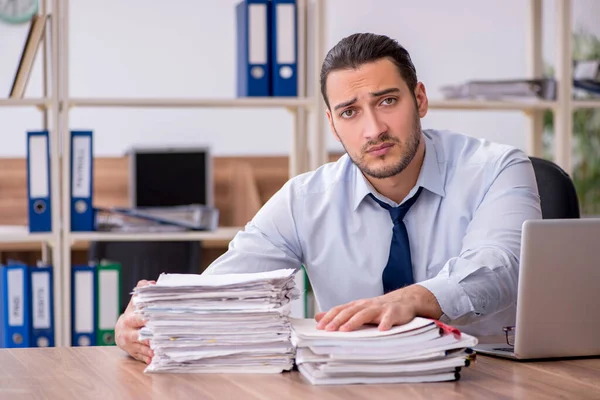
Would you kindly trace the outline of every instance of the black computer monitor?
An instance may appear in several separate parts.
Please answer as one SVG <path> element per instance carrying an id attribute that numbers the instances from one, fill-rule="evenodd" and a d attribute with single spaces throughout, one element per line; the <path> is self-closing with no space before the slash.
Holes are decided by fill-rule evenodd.
<path id="1" fill-rule="evenodd" d="M 213 206 L 212 162 L 209 147 L 135 147 L 130 150 L 130 202 L 132 207 L 176 206 L 181 205 L 199 204 Z"/>

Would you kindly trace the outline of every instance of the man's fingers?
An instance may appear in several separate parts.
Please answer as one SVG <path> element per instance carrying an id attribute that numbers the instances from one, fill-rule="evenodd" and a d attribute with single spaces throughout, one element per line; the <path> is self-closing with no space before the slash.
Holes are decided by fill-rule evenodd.
<path id="1" fill-rule="evenodd" d="M 150 364 L 152 358 L 140 353 L 135 353 L 137 354 L 133 354 L 132 357 L 147 364 Z"/>
<path id="2" fill-rule="evenodd" d="M 364 309 L 363 306 L 353 306 L 345 309 L 338 313 L 324 328 L 329 331 L 334 331 L 347 322 L 351 318 L 356 314 Z"/>
<path id="3" fill-rule="evenodd" d="M 148 346 L 145 345 L 138 342 L 134 343 L 130 343 L 127 347 L 127 350 L 129 354 L 134 355 L 139 354 L 137 355 L 142 355 L 146 357 L 151 358 L 154 356 L 153 350 Z"/>
<path id="4" fill-rule="evenodd" d="M 315 319 L 318 323 L 326 313 L 324 312 L 320 312 L 315 315 Z"/>
<path id="5" fill-rule="evenodd" d="M 146 286 L 150 284 L 154 284 L 157 283 L 153 280 L 141 280 L 137 283 L 136 287 L 141 287 Z"/>
<path id="6" fill-rule="evenodd" d="M 341 331 L 351 331 L 357 329 L 363 325 L 370 323 L 374 323 L 381 311 L 379 307 L 370 307 L 360 311 L 355 314 L 344 324 L 338 329 Z"/>
<path id="7" fill-rule="evenodd" d="M 126 327 L 133 328 L 139 328 L 144 327 L 146 323 L 140 314 L 134 312 L 130 312 L 125 318 L 124 324 Z"/>
<path id="8" fill-rule="evenodd" d="M 317 325 L 317 329 L 322 329 L 333 320 L 338 313 L 339 313 L 346 308 L 350 307 L 349 303 L 343 305 L 337 306 L 333 308 L 323 315 L 320 319 Z"/>

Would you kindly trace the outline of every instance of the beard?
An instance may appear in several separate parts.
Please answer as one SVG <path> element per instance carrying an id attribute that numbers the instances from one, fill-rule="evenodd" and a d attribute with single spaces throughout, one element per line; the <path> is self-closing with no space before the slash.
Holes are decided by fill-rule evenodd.
<path id="1" fill-rule="evenodd" d="M 402 142 L 397 138 L 393 137 L 387 132 L 380 135 L 375 139 L 368 142 L 362 146 L 358 155 L 354 155 L 349 152 L 342 141 L 340 141 L 346 152 L 352 161 L 364 174 L 376 179 L 385 179 L 399 174 L 404 171 L 414 158 L 417 152 L 421 139 L 421 126 L 418 114 L 415 111 L 412 131 L 406 142 Z M 367 149 L 379 145 L 392 142 L 395 146 L 399 146 L 401 150 L 401 156 L 397 161 L 391 164 L 378 167 L 370 166 L 366 160 L 368 156 Z M 377 157 L 378 159 L 383 160 L 390 157 L 388 154 Z"/>

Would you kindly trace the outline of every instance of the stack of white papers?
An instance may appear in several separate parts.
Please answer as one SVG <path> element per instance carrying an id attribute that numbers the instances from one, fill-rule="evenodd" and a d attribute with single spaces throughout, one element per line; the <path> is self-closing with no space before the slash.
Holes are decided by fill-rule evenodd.
<path id="1" fill-rule="evenodd" d="M 417 318 L 407 324 L 395 327 L 386 331 L 381 331 L 375 326 L 365 326 L 357 330 L 348 332 L 317 330 L 315 319 L 292 319 L 292 343 L 297 347 L 296 361 L 299 371 L 314 385 L 337 384 L 363 384 L 450 381 L 459 379 L 461 368 L 469 366 L 473 353 L 471 349 L 478 342 L 476 338 L 425 318 Z"/>
<path id="2" fill-rule="evenodd" d="M 291 343 L 290 302 L 299 297 L 294 280 L 295 269 L 287 269 L 261 273 L 210 275 L 182 274 L 161 274 L 155 285 L 142 287 L 134 289 L 134 304 L 137 310 L 147 322 L 140 332 L 140 340 L 148 339 L 155 355 L 145 371 L 150 372 L 220 373 L 231 372 L 258 373 L 278 373 L 292 368 L 296 350 Z"/>

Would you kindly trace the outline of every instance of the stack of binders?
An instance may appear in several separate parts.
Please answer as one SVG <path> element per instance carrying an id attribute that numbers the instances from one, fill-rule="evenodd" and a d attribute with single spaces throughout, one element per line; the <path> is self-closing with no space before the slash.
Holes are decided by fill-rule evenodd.
<path id="1" fill-rule="evenodd" d="M 52 267 L 41 263 L 37 266 L 29 266 L 23 263 L 11 261 L 6 265 L 0 265 L 0 348 L 39 347 L 53 347 L 55 343 L 54 335 L 53 290 L 53 272 Z"/>
<path id="2" fill-rule="evenodd" d="M 297 5 L 296 0 L 243 0 L 236 6 L 237 40 L 237 97 L 271 96 L 282 97 L 294 97 L 298 95 L 297 62 Z"/>
<path id="3" fill-rule="evenodd" d="M 72 302 L 71 307 L 72 328 L 71 337 L 72 346 L 102 346 L 115 345 L 115 334 L 114 329 L 121 311 L 120 295 L 121 291 L 121 264 L 104 260 L 99 263 L 91 263 L 87 265 L 73 265 L 72 270 L 71 283 L 72 287 L 71 298 Z"/>

